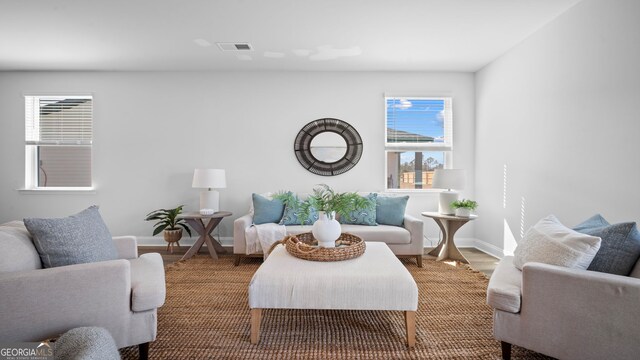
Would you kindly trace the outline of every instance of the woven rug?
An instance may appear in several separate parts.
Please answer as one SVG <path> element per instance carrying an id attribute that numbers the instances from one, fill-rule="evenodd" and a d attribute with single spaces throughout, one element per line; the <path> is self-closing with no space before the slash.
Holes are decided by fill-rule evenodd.
<path id="1" fill-rule="evenodd" d="M 167 293 L 166 304 L 158 310 L 158 339 L 150 345 L 150 359 L 423 359 L 500 359 L 500 344 L 492 338 L 492 315 L 490 307 L 485 304 L 485 293 L 488 280 L 484 275 L 463 266 L 458 267 L 424 258 L 424 268 L 418 268 L 411 260 L 403 261 L 413 276 L 419 288 L 419 305 L 416 321 L 416 347 L 409 351 L 405 344 L 404 318 L 402 312 L 382 311 L 282 310 L 263 310 L 260 344 L 250 345 L 250 313 L 248 307 L 248 285 L 252 276 L 261 263 L 258 259 L 246 259 L 236 268 L 231 257 L 226 256 L 215 262 L 205 254 L 169 265 L 166 269 Z M 514 346 L 512 359 L 549 359 L 543 356 Z M 120 350 L 124 359 L 138 359 L 137 346 Z"/>

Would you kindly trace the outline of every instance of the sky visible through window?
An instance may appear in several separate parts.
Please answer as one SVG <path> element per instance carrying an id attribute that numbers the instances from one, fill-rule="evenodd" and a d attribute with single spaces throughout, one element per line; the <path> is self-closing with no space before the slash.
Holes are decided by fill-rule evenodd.
<path id="1" fill-rule="evenodd" d="M 389 134 L 393 130 L 399 133 L 408 133 L 412 135 L 416 135 L 416 141 L 410 141 L 417 144 L 423 143 L 426 138 L 431 138 L 430 142 L 440 143 L 444 142 L 444 117 L 445 101 L 441 99 L 390 98 L 387 98 L 387 124 L 388 142 L 399 142 L 399 140 L 392 139 Z M 400 157 L 401 163 L 407 163 L 413 161 L 415 157 L 415 152 L 403 152 Z M 429 152 L 424 155 L 434 157 L 440 164 L 444 164 L 444 156 L 442 152 Z M 419 136 L 426 137 L 421 139 Z"/>

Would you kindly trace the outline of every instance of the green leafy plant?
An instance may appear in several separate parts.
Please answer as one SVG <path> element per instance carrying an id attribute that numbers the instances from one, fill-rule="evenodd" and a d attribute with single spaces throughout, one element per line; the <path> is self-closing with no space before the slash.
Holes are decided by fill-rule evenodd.
<path id="1" fill-rule="evenodd" d="M 184 219 L 178 217 L 182 212 L 184 205 L 181 205 L 173 209 L 160 209 L 150 212 L 145 219 L 147 221 L 153 221 L 157 220 L 157 222 L 153 225 L 154 227 L 153 235 L 155 236 L 164 230 L 178 230 L 181 226 L 191 237 L 191 232 Z"/>
<path id="2" fill-rule="evenodd" d="M 294 210 L 297 210 L 301 203 L 295 194 L 289 191 L 280 191 L 274 195 L 273 194 L 273 198 L 282 201 L 285 206 L 288 206 L 294 208 Z"/>
<path id="3" fill-rule="evenodd" d="M 465 208 L 470 210 L 474 210 L 478 207 L 478 203 L 477 202 L 472 200 L 462 199 L 463 200 L 458 200 L 451 203 L 450 206 L 455 209 L 460 208 Z"/>
<path id="4" fill-rule="evenodd" d="M 301 206 L 302 208 L 301 217 L 305 219 L 309 217 L 312 207 L 319 211 L 324 211 L 331 220 L 335 213 L 341 216 L 348 217 L 351 212 L 365 207 L 369 204 L 370 200 L 363 197 L 354 192 L 339 193 L 335 192 L 332 188 L 325 184 L 319 184 L 313 189 L 313 193 Z"/>

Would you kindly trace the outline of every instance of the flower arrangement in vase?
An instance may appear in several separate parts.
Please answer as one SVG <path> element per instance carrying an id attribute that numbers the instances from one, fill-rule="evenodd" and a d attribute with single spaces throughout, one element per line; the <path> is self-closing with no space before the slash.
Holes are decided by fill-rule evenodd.
<path id="1" fill-rule="evenodd" d="M 369 200 L 353 192 L 337 193 L 331 187 L 325 184 L 319 184 L 313 189 L 313 193 L 309 197 L 302 205 L 302 212 L 301 216 L 303 220 L 308 218 L 312 209 L 317 209 L 319 216 L 318 220 L 313 224 L 312 232 L 320 247 L 335 247 L 335 242 L 339 237 L 341 233 L 341 228 L 340 224 L 336 219 L 336 214 L 347 217 L 351 212 L 364 207 L 368 204 Z"/>

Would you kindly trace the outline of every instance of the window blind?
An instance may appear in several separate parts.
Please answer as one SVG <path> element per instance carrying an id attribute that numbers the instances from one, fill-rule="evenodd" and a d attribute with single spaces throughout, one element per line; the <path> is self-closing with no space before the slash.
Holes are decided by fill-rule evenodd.
<path id="1" fill-rule="evenodd" d="M 92 98 L 87 96 L 59 97 L 27 96 L 25 100 L 26 128 L 25 132 L 27 144 L 38 145 L 48 144 L 53 145 L 91 145 L 93 136 L 92 127 Z"/>
<path id="2" fill-rule="evenodd" d="M 25 182 L 27 187 L 45 188 L 50 187 L 71 188 L 92 187 L 91 159 L 93 131 L 92 122 L 92 96 L 25 96 L 25 136 L 28 174 Z"/>
<path id="3" fill-rule="evenodd" d="M 395 97 L 386 99 L 386 146 L 404 146 L 438 148 L 449 151 L 452 144 L 452 98 L 404 98 Z"/>

